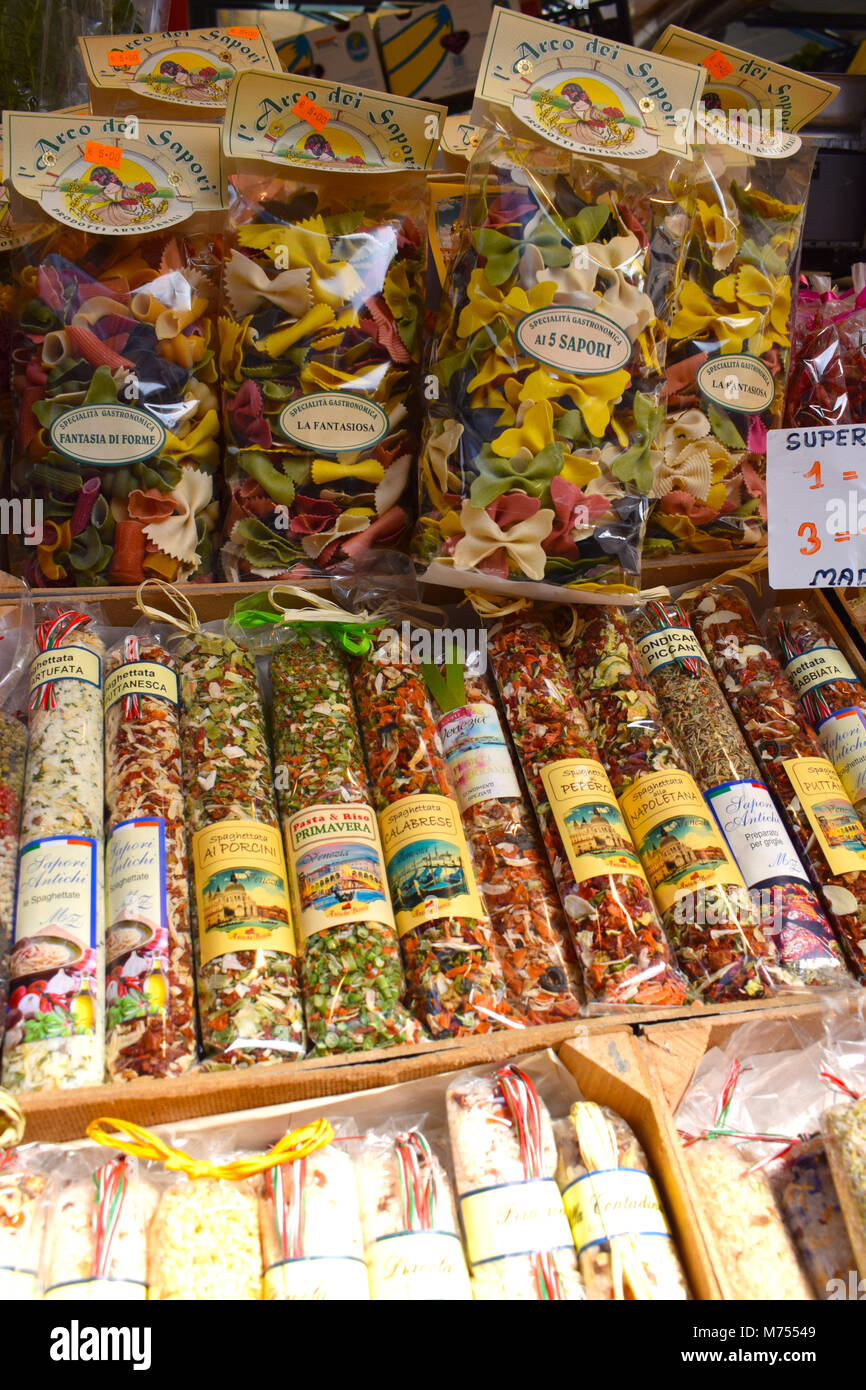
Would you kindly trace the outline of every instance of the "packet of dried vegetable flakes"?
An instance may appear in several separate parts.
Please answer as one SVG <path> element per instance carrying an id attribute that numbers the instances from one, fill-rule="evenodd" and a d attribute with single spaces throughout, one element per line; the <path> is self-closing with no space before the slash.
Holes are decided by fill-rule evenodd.
<path id="1" fill-rule="evenodd" d="M 629 588 L 636 582 L 653 475 L 650 455 L 664 420 L 666 327 L 672 308 L 680 246 L 663 223 L 667 183 L 685 153 L 666 108 L 692 110 L 706 74 L 690 65 L 658 58 L 505 10 L 495 10 L 473 108 L 479 140 L 469 164 L 460 240 L 450 263 L 425 386 L 427 416 L 420 470 L 420 515 L 412 549 L 437 582 L 484 584 L 486 575 L 521 583 L 536 581 L 576 588 Z M 670 103 L 654 99 L 663 86 Z"/>
<path id="2" fill-rule="evenodd" d="M 295 76 L 244 73 L 234 87 L 223 143 L 234 164 L 230 182 L 230 231 L 224 270 L 219 365 L 222 386 L 229 502 L 222 553 L 223 572 L 230 579 L 316 573 L 342 559 L 398 540 L 410 522 L 412 470 L 417 447 L 416 400 L 424 294 L 426 191 L 424 171 L 433 160 L 443 108 Z"/>
<path id="3" fill-rule="evenodd" d="M 41 510 L 43 534 L 39 547 L 13 546 L 13 562 L 34 586 L 132 584 L 150 575 L 183 580 L 211 573 L 211 535 L 217 522 L 220 451 L 214 332 L 223 191 L 218 129 L 212 126 L 129 123 L 109 118 L 6 113 L 4 129 L 14 195 L 28 221 L 40 216 L 50 221 L 51 235 L 12 254 L 18 286 L 12 360 L 18 419 L 12 470 L 13 496 Z"/>
<path id="4" fill-rule="evenodd" d="M 766 432 L 781 426 L 791 346 L 792 298 L 815 150 L 794 133 L 825 107 L 838 89 L 811 75 L 798 73 L 672 26 L 658 40 L 656 52 L 700 65 L 711 74 L 698 110 L 692 179 L 671 187 L 675 200 L 664 221 L 670 235 L 683 245 L 684 256 L 667 351 L 668 416 L 652 460 L 654 505 L 647 534 L 646 555 L 723 550 L 761 543 L 766 525 Z"/>

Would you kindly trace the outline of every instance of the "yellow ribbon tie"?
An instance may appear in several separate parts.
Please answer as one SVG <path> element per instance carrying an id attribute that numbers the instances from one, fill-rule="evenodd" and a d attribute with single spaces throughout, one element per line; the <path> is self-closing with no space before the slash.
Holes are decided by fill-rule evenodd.
<path id="1" fill-rule="evenodd" d="M 143 1160 L 161 1162 L 168 1171 L 185 1173 L 191 1180 L 209 1179 L 238 1181 L 255 1176 L 282 1164 L 304 1158 L 333 1141 L 334 1132 L 330 1122 L 322 1118 L 282 1136 L 266 1154 L 239 1159 L 220 1165 L 205 1159 L 196 1159 L 183 1151 L 172 1147 L 156 1134 L 127 1120 L 101 1117 L 90 1122 L 86 1130 L 87 1137 L 93 1142 Z"/>

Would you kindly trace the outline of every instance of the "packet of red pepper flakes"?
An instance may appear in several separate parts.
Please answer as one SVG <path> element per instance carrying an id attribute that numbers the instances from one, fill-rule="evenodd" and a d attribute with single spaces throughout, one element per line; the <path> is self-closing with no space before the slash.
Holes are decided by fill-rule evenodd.
<path id="1" fill-rule="evenodd" d="M 791 428 L 849 423 L 852 419 L 846 384 L 837 319 L 843 303 L 832 290 L 829 277 L 814 275 L 799 290 L 793 324 L 791 363 L 786 395 L 784 426 Z"/>
<path id="2" fill-rule="evenodd" d="M 234 85 L 224 133 L 224 149 L 235 163 L 230 182 L 230 233 L 223 280 L 225 312 L 220 320 L 220 357 L 229 498 L 222 553 L 223 570 L 228 579 L 275 578 L 327 570 L 340 560 L 399 540 L 410 519 L 425 269 L 426 171 L 434 156 L 443 108 L 295 76 L 244 73 Z"/>
<path id="3" fill-rule="evenodd" d="M 664 221 L 670 235 L 684 246 L 684 259 L 667 351 L 668 415 L 653 462 L 655 504 L 648 525 L 646 554 L 655 558 L 667 553 L 717 551 L 759 544 L 766 534 L 766 431 L 781 426 L 791 347 L 792 304 L 814 149 L 794 133 L 825 107 L 839 89 L 813 76 L 793 71 L 672 26 L 657 41 L 655 51 L 700 65 L 711 74 L 698 110 L 697 149 L 692 181 L 675 191 L 676 201 Z"/>
<path id="4" fill-rule="evenodd" d="M 420 516 L 412 548 L 433 581 L 454 585 L 553 586 L 614 593 L 635 588 L 653 476 L 651 458 L 665 411 L 664 353 L 681 247 L 664 225 L 668 183 L 688 152 L 677 142 L 674 111 L 692 110 L 706 75 L 702 70 L 498 8 L 488 38 L 472 115 L 481 137 L 469 163 L 460 242 L 451 262 L 425 383 L 426 425 L 420 472 Z"/>
<path id="5" fill-rule="evenodd" d="M 52 233 L 34 248 L 22 247 L 11 254 L 19 287 L 12 358 L 19 419 L 11 474 L 15 499 L 40 510 L 43 533 L 35 552 L 19 544 L 12 547 L 14 566 L 36 586 L 138 583 L 147 575 L 173 579 L 207 578 L 212 568 L 211 539 L 218 517 L 219 423 L 214 333 L 223 186 L 218 131 L 214 126 L 165 124 L 115 118 L 6 113 L 4 131 L 17 217 L 50 219 Z"/>

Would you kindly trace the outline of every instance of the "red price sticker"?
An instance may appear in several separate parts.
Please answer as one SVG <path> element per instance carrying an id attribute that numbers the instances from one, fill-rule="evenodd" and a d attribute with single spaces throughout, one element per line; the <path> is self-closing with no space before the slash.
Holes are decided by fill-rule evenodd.
<path id="1" fill-rule="evenodd" d="M 140 55 L 137 51 L 117 50 L 110 50 L 107 55 L 107 60 L 110 66 L 117 68 L 130 67 L 136 67 L 140 65 L 141 61 Z"/>
<path id="2" fill-rule="evenodd" d="M 323 130 L 330 119 L 330 114 L 307 97 L 301 95 L 292 108 L 294 114 L 318 131 Z"/>
<path id="3" fill-rule="evenodd" d="M 123 151 L 121 147 L 106 145 L 92 141 L 86 141 L 83 155 L 88 163 L 102 165 L 115 170 L 119 168 L 123 158 Z"/>
<path id="4" fill-rule="evenodd" d="M 719 49 L 715 51 L 702 60 L 702 64 L 714 80 L 721 81 L 734 71 L 734 67 Z"/>
<path id="5" fill-rule="evenodd" d="M 234 26 L 228 28 L 227 32 L 229 36 L 245 39 L 253 42 L 259 38 L 260 32 L 258 28 Z"/>

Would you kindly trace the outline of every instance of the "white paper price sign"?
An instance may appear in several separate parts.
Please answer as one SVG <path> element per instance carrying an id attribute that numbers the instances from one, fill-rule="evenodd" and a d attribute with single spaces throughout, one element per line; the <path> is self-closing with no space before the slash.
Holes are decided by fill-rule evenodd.
<path id="1" fill-rule="evenodd" d="M 773 588 L 834 587 L 866 585 L 866 425 L 769 431 L 767 437 L 767 493 L 769 576 Z"/>

